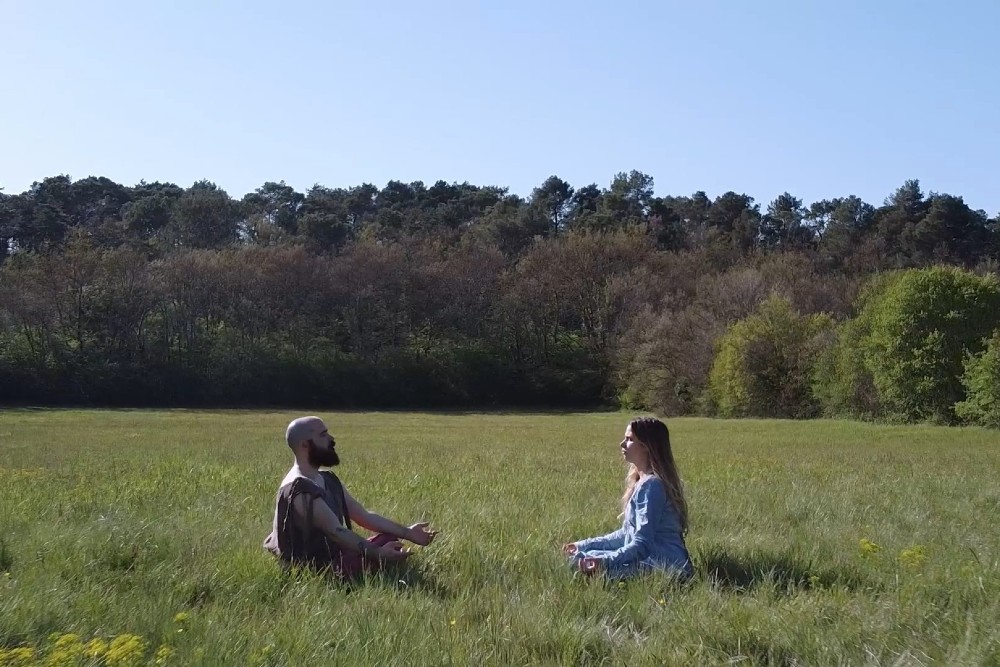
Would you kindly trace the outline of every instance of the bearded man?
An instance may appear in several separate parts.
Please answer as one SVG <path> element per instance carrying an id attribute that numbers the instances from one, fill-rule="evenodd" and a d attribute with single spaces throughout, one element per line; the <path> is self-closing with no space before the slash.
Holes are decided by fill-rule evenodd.
<path id="1" fill-rule="evenodd" d="M 262 546 L 286 564 L 304 565 L 350 578 L 388 563 L 403 561 L 412 553 L 403 547 L 401 539 L 425 546 L 432 542 L 438 532 L 429 530 L 426 521 L 406 527 L 366 509 L 350 495 L 337 476 L 328 469 L 340 463 L 335 441 L 323 420 L 313 415 L 292 420 L 286 430 L 286 441 L 294 456 L 294 463 L 281 483 L 277 494 L 272 529 Z M 353 531 L 354 524 L 376 533 L 368 540 Z"/>

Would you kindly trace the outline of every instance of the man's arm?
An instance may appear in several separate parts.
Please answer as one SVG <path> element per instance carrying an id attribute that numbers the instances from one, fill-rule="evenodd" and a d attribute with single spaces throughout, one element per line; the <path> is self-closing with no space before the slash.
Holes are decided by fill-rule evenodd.
<path id="1" fill-rule="evenodd" d="M 344 526 L 326 503 L 317 497 L 308 497 L 303 494 L 298 494 L 293 501 L 293 508 L 304 520 L 308 515 L 308 503 L 312 502 L 312 514 L 314 526 L 322 531 L 341 548 L 353 553 L 385 560 L 399 560 L 406 557 L 408 553 L 401 550 L 398 543 L 391 543 L 382 547 L 376 546 Z"/>
<path id="2" fill-rule="evenodd" d="M 437 533 L 433 531 L 426 530 L 428 523 L 417 523 L 410 527 L 406 527 L 376 513 L 366 510 L 358 501 L 353 498 L 345 488 L 344 493 L 347 505 L 347 510 L 351 520 L 363 528 L 379 533 L 385 533 L 425 546 L 431 542 Z"/>
<path id="3" fill-rule="evenodd" d="M 410 539 L 410 529 L 380 515 L 365 509 L 345 488 L 344 495 L 346 500 L 348 513 L 352 521 L 362 527 L 374 532 L 387 533 L 402 539 Z"/>

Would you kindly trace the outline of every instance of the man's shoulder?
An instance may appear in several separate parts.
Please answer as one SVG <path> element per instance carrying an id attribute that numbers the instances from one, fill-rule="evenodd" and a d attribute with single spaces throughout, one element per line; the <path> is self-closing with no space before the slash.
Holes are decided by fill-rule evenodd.
<path id="1" fill-rule="evenodd" d="M 328 490 L 344 489 L 343 483 L 337 475 L 331 471 L 327 470 L 324 470 L 319 472 L 325 483 Z"/>
<path id="2" fill-rule="evenodd" d="M 305 485 L 318 488 L 322 490 L 323 486 L 303 473 L 297 466 L 293 466 L 284 477 L 279 485 L 279 492 L 289 487 L 294 484 Z M 323 483 L 322 472 L 320 482 Z"/>
<path id="3" fill-rule="evenodd" d="M 326 479 L 331 479 L 335 480 L 339 482 L 339 478 L 333 471 L 329 470 L 320 470 L 318 474 Z"/>

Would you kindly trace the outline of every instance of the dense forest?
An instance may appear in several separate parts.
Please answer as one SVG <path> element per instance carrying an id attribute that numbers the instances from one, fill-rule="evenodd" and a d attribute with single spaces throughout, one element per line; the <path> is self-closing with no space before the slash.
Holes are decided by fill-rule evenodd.
<path id="1" fill-rule="evenodd" d="M 907 181 L 877 206 L 852 196 L 807 203 L 787 192 L 764 206 L 745 194 L 654 196 L 653 177 L 634 171 L 615 175 L 610 184 L 575 187 L 553 175 L 524 198 L 501 187 L 451 183 L 398 182 L 333 189 L 317 185 L 304 193 L 272 181 L 238 199 L 207 180 L 185 187 L 159 182 L 125 186 L 104 178 L 48 177 L 21 194 L 0 193 L 0 403 L 129 406 L 289 405 L 327 407 L 623 406 L 668 414 L 795 417 L 834 415 L 1000 426 L 1000 222 L 954 195 L 923 192 L 918 181 Z"/>

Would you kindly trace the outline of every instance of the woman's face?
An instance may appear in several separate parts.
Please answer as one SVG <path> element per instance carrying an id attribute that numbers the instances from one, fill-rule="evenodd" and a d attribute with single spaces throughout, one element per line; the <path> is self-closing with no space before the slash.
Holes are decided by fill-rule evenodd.
<path id="1" fill-rule="evenodd" d="M 626 428 L 623 441 L 620 444 L 622 455 L 625 461 L 632 464 L 641 471 L 646 471 L 649 463 L 649 456 L 646 447 L 639 441 L 635 439 L 630 426 Z"/>

